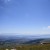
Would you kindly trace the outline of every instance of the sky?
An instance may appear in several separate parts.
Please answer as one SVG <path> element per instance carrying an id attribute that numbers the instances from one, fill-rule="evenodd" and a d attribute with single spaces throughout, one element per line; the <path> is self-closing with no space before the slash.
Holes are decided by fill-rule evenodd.
<path id="1" fill-rule="evenodd" d="M 30 35 L 33 34 L 31 35 L 37 34 L 35 35 L 42 34 L 50 34 L 50 0 L 0 0 L 0 34 L 19 34 Z"/>

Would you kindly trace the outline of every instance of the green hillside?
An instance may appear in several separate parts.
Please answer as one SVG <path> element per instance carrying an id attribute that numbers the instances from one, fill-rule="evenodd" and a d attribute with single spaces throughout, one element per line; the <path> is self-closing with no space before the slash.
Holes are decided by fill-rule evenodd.
<path id="1" fill-rule="evenodd" d="M 13 47 L 7 47 L 7 49 L 11 50 L 11 49 L 15 48 L 13 49 L 20 50 L 50 50 L 50 44 L 46 44 L 40 45 L 41 44 L 37 45 L 26 45 Z M 0 50 L 6 50 L 6 48 L 2 47 L 4 48 L 0 48 Z"/>

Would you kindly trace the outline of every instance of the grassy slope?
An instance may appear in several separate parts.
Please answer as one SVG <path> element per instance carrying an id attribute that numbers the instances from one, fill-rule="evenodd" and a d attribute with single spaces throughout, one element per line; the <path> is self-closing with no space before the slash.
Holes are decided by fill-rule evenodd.
<path id="1" fill-rule="evenodd" d="M 27 46 L 29 45 L 20 46 L 14 47 L 18 50 L 50 50 L 50 44 L 46 44 L 44 45 L 31 45 Z M 0 48 L 0 50 L 5 50 L 7 48 Z M 10 48 L 9 47 L 9 49 L 10 49 Z"/>

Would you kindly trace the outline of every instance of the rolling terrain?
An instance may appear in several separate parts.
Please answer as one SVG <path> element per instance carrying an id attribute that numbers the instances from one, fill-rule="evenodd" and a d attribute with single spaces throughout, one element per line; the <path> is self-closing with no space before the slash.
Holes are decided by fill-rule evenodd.
<path id="1" fill-rule="evenodd" d="M 19 50 L 23 50 L 21 49 L 26 50 L 24 49 L 29 50 L 34 50 L 32 49 L 37 50 L 47 50 L 48 49 L 49 50 L 50 48 L 50 38 L 49 37 L 47 38 L 43 37 L 45 38 L 40 37 L 39 39 L 39 36 L 23 36 L 19 35 L 17 36 L 0 36 L 0 49 L 2 50 L 3 49 L 10 48 L 8 49 L 13 48 L 15 48 Z M 41 44 L 44 43 L 46 44 Z"/>

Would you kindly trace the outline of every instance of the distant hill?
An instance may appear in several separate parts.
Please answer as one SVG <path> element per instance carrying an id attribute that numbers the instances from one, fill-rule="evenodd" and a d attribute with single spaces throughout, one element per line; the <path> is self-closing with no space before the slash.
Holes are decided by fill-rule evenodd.
<path id="1" fill-rule="evenodd" d="M 44 35 L 42 39 L 42 36 L 40 39 L 40 36 L 23 36 L 17 35 L 19 36 L 0 36 L 0 46 L 9 47 L 7 46 L 11 46 L 24 45 L 28 45 L 26 44 L 30 45 L 35 44 L 36 45 L 37 44 L 41 44 L 43 42 L 47 42 L 45 43 L 50 42 L 50 38 L 45 38 L 45 37 Z"/>
<path id="2" fill-rule="evenodd" d="M 36 40 L 32 40 L 25 43 L 23 44 L 38 44 L 45 39 L 34 39 Z"/>

